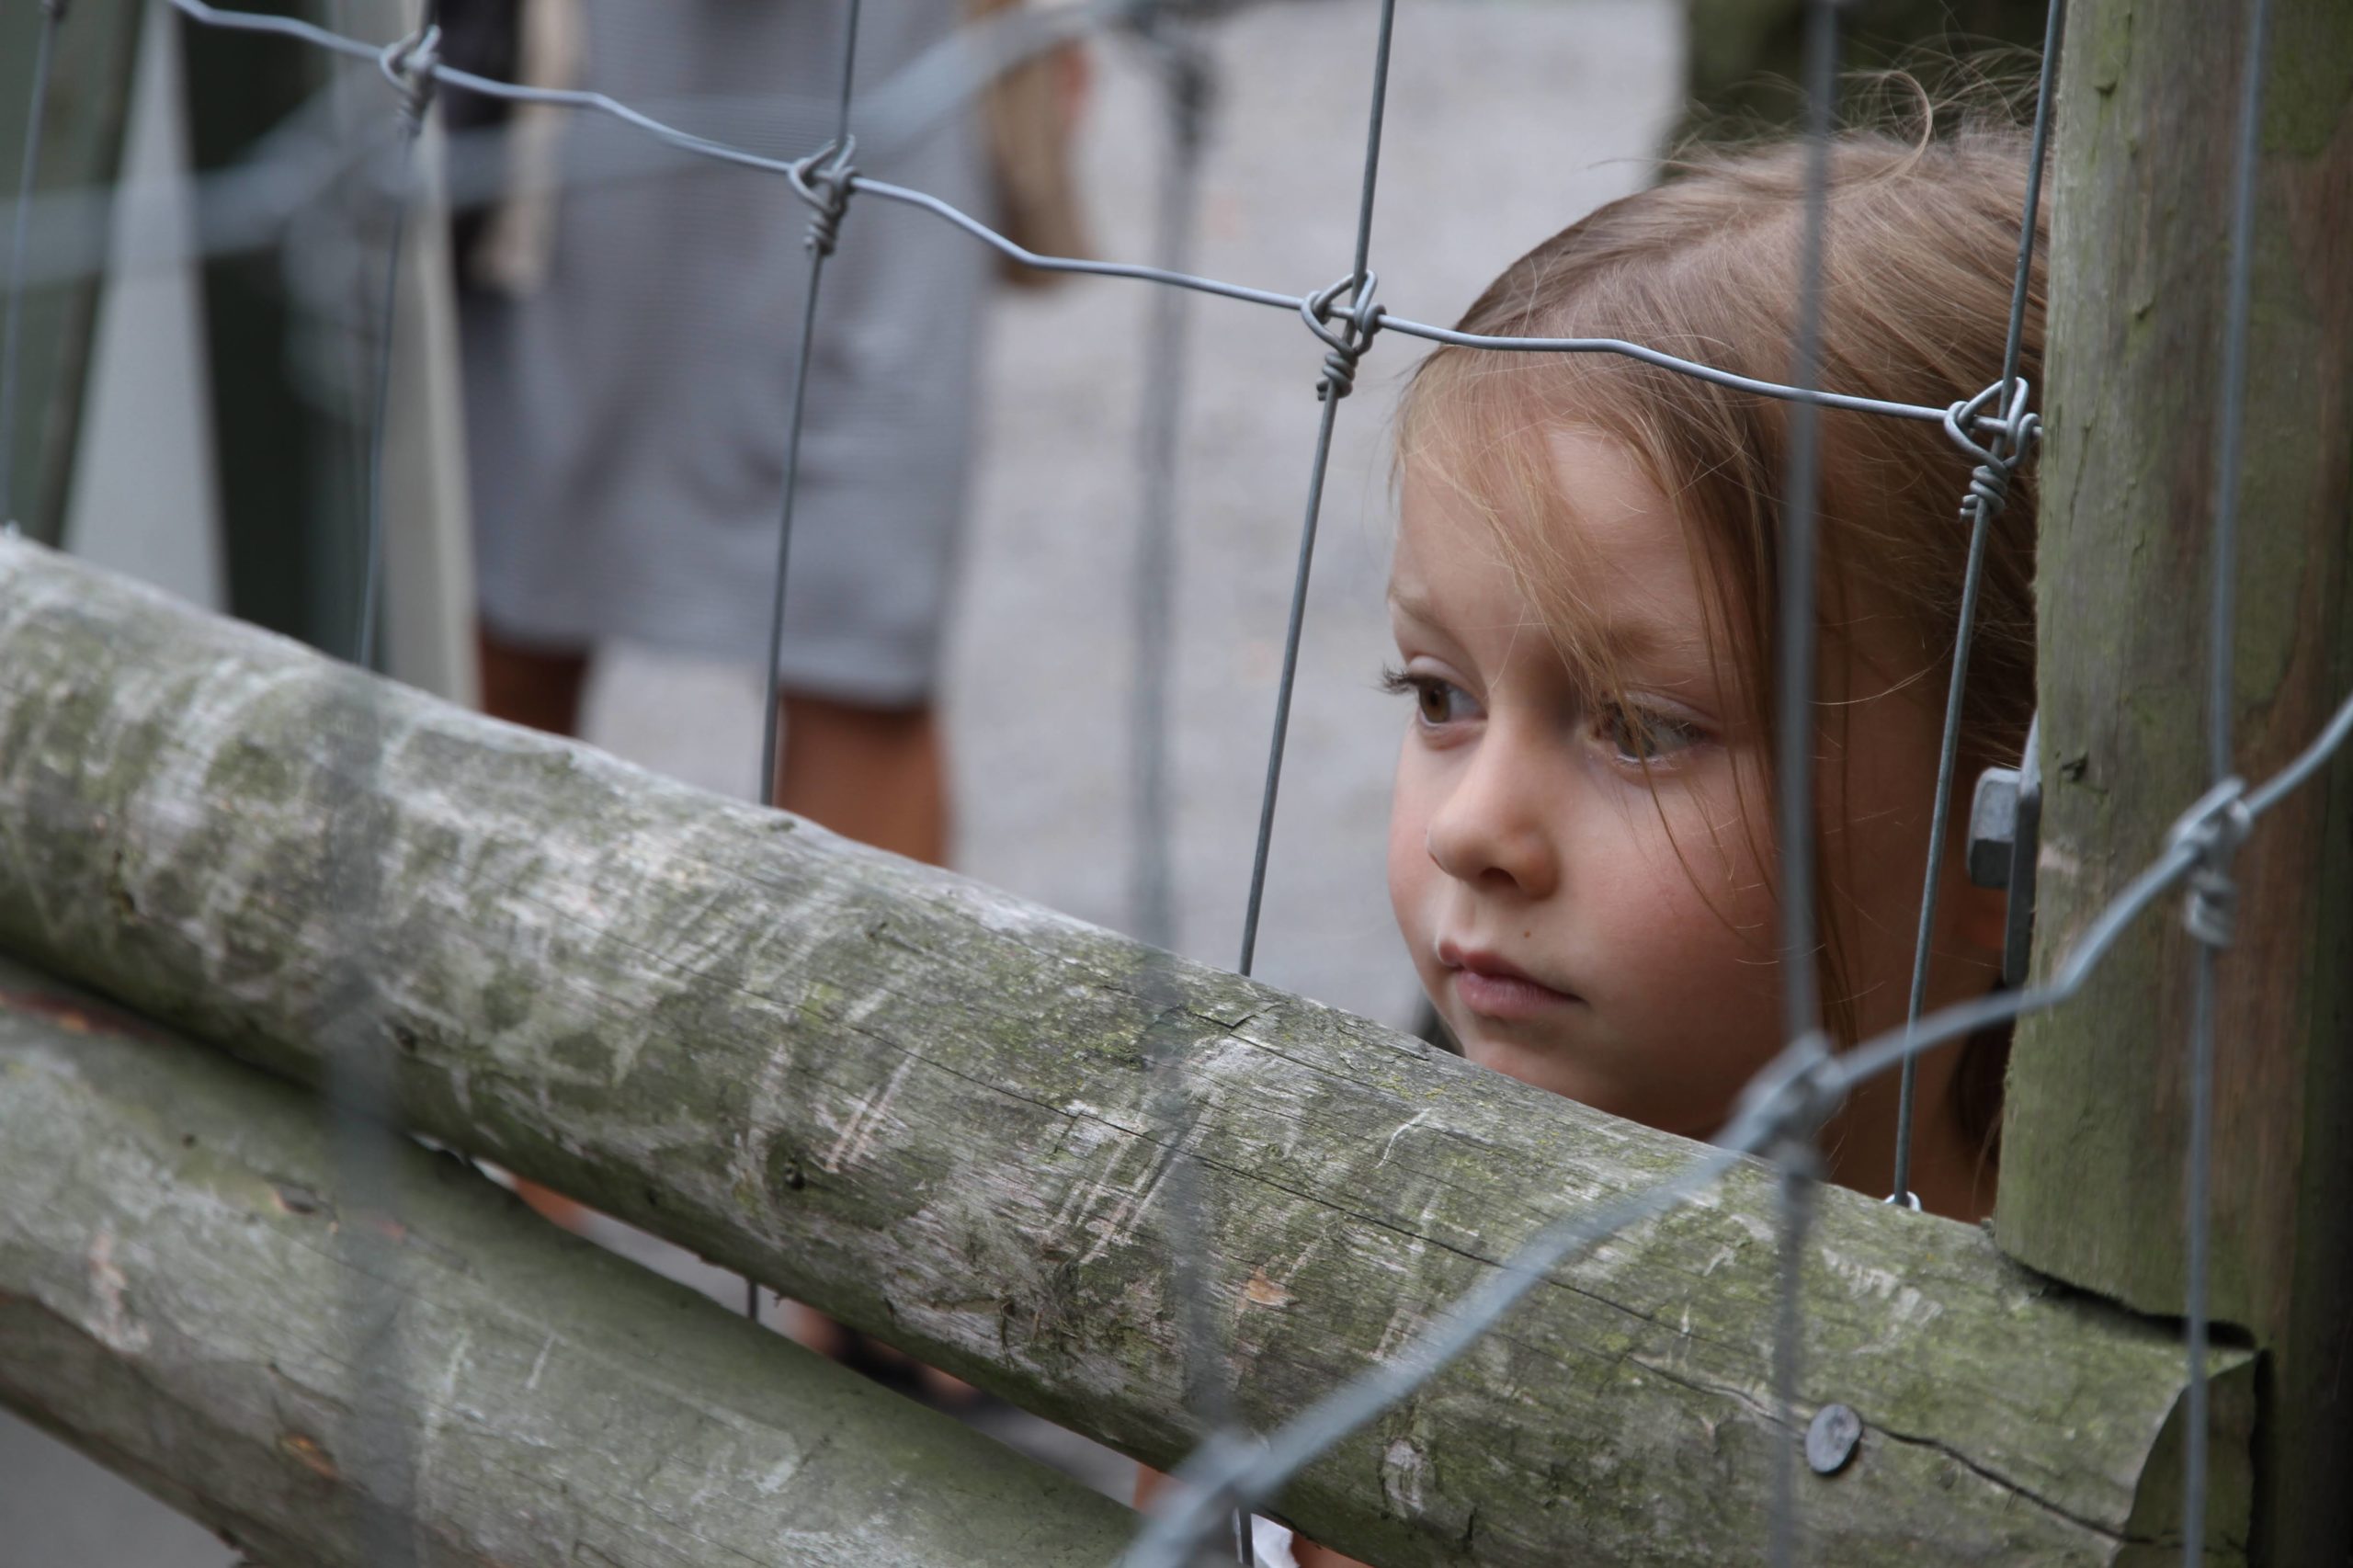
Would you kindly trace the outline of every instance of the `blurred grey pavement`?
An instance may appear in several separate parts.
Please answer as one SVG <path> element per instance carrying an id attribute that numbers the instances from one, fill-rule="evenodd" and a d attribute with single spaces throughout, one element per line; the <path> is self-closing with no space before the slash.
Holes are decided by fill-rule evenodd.
<path id="1" fill-rule="evenodd" d="M 990 324 L 976 494 L 949 655 L 946 706 L 953 738 L 958 870 L 1115 928 L 1127 925 L 1131 579 L 1138 506 L 1134 457 L 1149 285 L 1081 278 L 1051 291 L 1002 296 Z M 1395 313 L 1449 326 L 1504 265 L 1593 206 L 1644 185 L 1680 89 L 1680 7 L 1656 0 L 1416 0 L 1400 8 L 1371 253 L 1382 301 Z M 1195 295 L 1178 480 L 1173 755 L 1179 951 L 1222 966 L 1234 963 L 1318 405 L 1313 391 L 1324 351 L 1294 313 Z M 1376 339 L 1338 415 L 1274 842 L 1256 973 L 1271 983 L 1377 1018 L 1404 1021 L 1415 989 L 1388 912 L 1381 858 L 1390 776 L 1405 714 L 1375 683 L 1390 644 L 1382 598 L 1393 512 L 1388 457 L 1396 390 L 1426 345 L 1395 335 Z M 1350 269 L 1376 16 L 1372 6 L 1296 0 L 1251 9 L 1211 30 L 1217 74 L 1197 269 L 1215 278 L 1291 292 L 1319 289 Z M 589 737 L 610 750 L 720 790 L 747 792 L 756 773 L 757 699 L 750 676 L 614 649 L 590 699 Z M 1161 115 L 1156 83 L 1133 48 L 1099 45 L 1084 172 L 1100 254 L 1146 258 Z"/>
<path id="2" fill-rule="evenodd" d="M 1084 280 L 1002 299 L 991 324 L 975 497 L 947 676 L 961 871 L 1112 927 L 1127 924 L 1131 563 L 1136 531 L 1134 451 L 1148 288 L 1123 280 Z M 1400 7 L 1372 249 L 1381 301 L 1394 313 L 1448 325 L 1506 263 L 1594 205 L 1643 185 L 1680 92 L 1682 8 L 1672 0 L 1411 0 Z M 1313 436 L 1322 349 L 1295 315 L 1223 300 L 1194 299 L 1179 477 L 1173 737 L 1178 949 L 1222 966 L 1234 961 Z M 1395 1024 L 1409 1017 L 1415 986 L 1388 913 L 1382 862 L 1390 772 L 1405 714 L 1374 682 L 1389 646 L 1382 590 L 1393 510 L 1387 451 L 1396 390 L 1422 346 L 1394 335 L 1376 339 L 1339 414 L 1274 845 L 1256 972 L 1271 983 Z M 1367 3 L 1286 0 L 1252 8 L 1210 29 L 1217 73 L 1197 267 L 1211 276 L 1289 291 L 1316 290 L 1349 270 L 1376 15 Z M 208 1568 L 234 1560 L 210 1538 L 22 1423 L 0 1415 L 0 1568 Z M 589 695 L 588 738 L 616 753 L 720 791 L 750 792 L 761 730 L 754 673 L 609 648 Z M 1115 40 L 1097 46 L 1084 168 L 1099 254 L 1145 259 L 1161 115 L 1155 81 L 1133 49 Z M 1009 1433 L 1116 1488 L 1125 1467 L 1090 1448 L 1038 1431 Z M 668 1265 L 733 1303 L 741 1285 L 679 1256 Z"/>

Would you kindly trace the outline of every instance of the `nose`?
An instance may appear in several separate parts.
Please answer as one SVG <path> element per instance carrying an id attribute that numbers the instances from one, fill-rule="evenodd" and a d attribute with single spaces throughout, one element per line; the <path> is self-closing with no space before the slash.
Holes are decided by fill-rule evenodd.
<path id="1" fill-rule="evenodd" d="M 1452 879 L 1493 891 L 1510 891 L 1530 900 L 1546 898 L 1558 889 L 1563 866 L 1552 820 L 1566 803 L 1562 791 L 1567 787 L 1527 744 L 1494 724 L 1463 763 L 1426 824 L 1426 846 L 1434 863 Z"/>

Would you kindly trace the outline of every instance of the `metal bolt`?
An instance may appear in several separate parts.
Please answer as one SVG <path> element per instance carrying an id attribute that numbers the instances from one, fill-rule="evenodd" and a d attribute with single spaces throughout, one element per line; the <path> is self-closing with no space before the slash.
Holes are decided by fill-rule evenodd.
<path id="1" fill-rule="evenodd" d="M 1838 1472 L 1852 1460 L 1864 1426 L 1859 1415 L 1848 1406 L 1836 1403 L 1823 1406 L 1812 1420 L 1805 1437 L 1805 1453 L 1810 1467 L 1817 1473 L 1827 1476 Z"/>
<path id="2" fill-rule="evenodd" d="M 2008 886 L 2018 830 L 2020 776 L 2018 769 L 1998 767 L 1986 768 L 1977 780 L 1972 804 L 1967 846 L 1967 868 L 1971 881 L 1979 887 L 2002 888 Z"/>

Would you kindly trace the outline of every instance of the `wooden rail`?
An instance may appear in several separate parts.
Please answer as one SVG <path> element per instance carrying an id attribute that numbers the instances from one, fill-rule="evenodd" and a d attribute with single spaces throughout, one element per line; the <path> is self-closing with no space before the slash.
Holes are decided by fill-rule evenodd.
<path id="1" fill-rule="evenodd" d="M 0 1397 L 228 1537 L 262 1562 L 372 1568 L 369 1538 L 414 1540 L 416 1562 L 670 1568 L 684 1562 L 847 1568 L 889 1563 L 1102 1568 L 1131 1531 L 1133 1515 L 1062 1475 L 809 1353 L 698 1295 L 548 1225 L 459 1161 L 404 1142 L 392 1153 L 392 1213 L 354 1204 L 313 1097 L 0 960 Z M 351 1367 L 387 1352 L 399 1381 L 386 1429 L 355 1422 Z M 382 1241 L 362 1282 L 344 1240 L 359 1225 Z"/>
<path id="2" fill-rule="evenodd" d="M 1207 1284 L 1246 1418 L 1268 1426 L 1392 1349 L 1547 1220 L 1673 1171 L 1696 1147 L 1476 1069 L 1378 1027 L 566 744 L 478 718 L 24 544 L 0 540 L 0 942 L 290 1078 L 319 1081 L 329 1042 L 388 1055 L 409 1124 L 591 1201 L 1141 1458 L 1165 1465 L 1189 1442 L 1165 1201 L 1174 1145 L 1198 1156 L 1208 1214 Z M 1307 1471 L 1282 1510 L 1321 1540 L 1386 1563 L 1712 1562 L 1761 1539 L 1778 1426 L 1768 1392 L 1775 1251 L 1771 1182 L 1747 1166 L 1702 1199 L 1560 1268 L 1471 1356 Z M 1827 1193 L 1807 1263 L 1804 1400 L 1851 1405 L 1867 1428 L 1855 1463 L 1802 1491 L 1808 1559 L 1849 1563 L 2130 1562 L 2168 1532 L 2183 1377 L 2173 1329 L 2048 1286 L 1965 1226 Z M 2216 1553 L 2245 1540 L 2251 1366 L 2225 1356 L 2218 1405 Z M 1164 1050 L 1186 1061 L 1189 1129 L 1154 1116 L 1145 1062 Z"/>

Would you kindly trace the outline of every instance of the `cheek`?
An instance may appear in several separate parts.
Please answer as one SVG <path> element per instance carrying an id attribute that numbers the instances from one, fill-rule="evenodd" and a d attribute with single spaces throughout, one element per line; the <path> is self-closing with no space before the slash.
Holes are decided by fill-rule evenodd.
<path id="1" fill-rule="evenodd" d="M 1666 987 L 1667 995 L 1726 995 L 1754 992 L 1761 976 L 1767 990 L 1779 938 L 1776 903 L 1768 877 L 1728 801 L 1688 803 L 1686 812 L 1669 813 L 1673 835 L 1656 831 L 1645 846 L 1649 865 L 1638 917 L 1646 928 L 1653 960 L 1665 970 L 1684 974 L 1684 983 Z"/>
<path id="2" fill-rule="evenodd" d="M 1620 1099 L 1602 1108 L 1690 1136 L 1706 1136 L 1719 1124 L 1745 1079 L 1778 1048 L 1777 928 L 1773 896 L 1738 828 L 1711 832 L 1707 812 L 1669 808 L 1667 824 L 1645 803 L 1618 842 L 1611 858 L 1616 894 L 1593 929 L 1611 982 L 1602 1009 L 1627 1052 L 1612 1089 Z"/>
<path id="3" fill-rule="evenodd" d="M 1428 766 L 1410 734 L 1402 747 L 1394 782 L 1387 843 L 1387 877 L 1393 915 L 1419 966 L 1428 944 L 1421 938 L 1427 935 L 1429 893 L 1437 869 L 1427 850 L 1427 830 L 1435 798 L 1435 786 Z"/>

